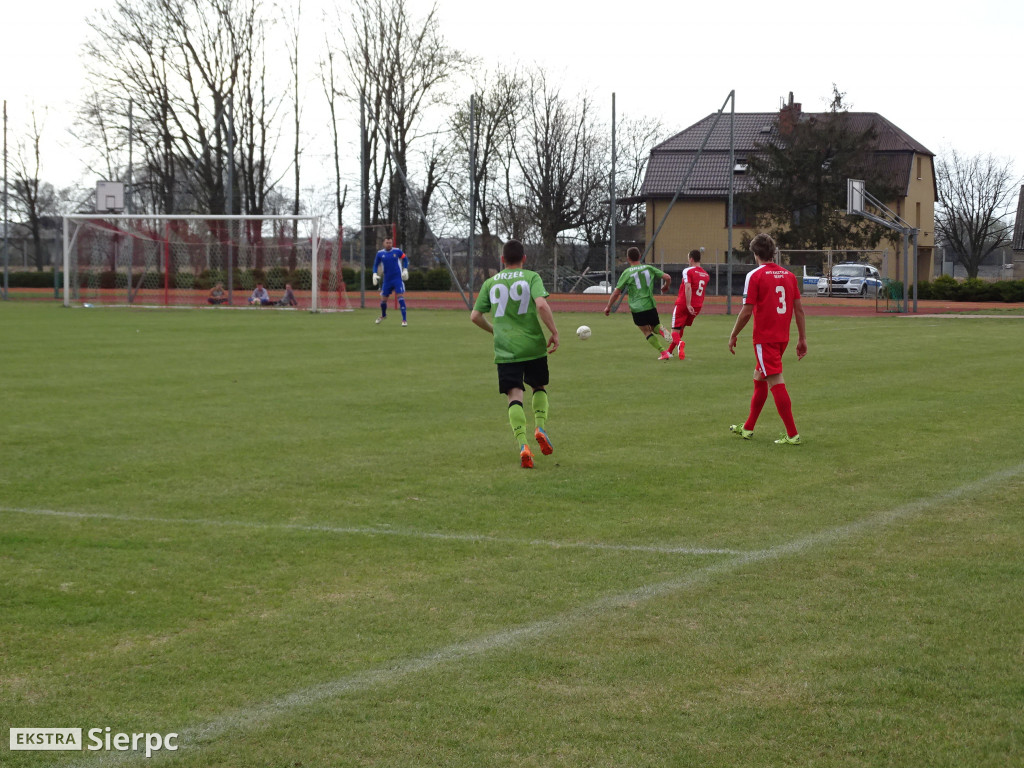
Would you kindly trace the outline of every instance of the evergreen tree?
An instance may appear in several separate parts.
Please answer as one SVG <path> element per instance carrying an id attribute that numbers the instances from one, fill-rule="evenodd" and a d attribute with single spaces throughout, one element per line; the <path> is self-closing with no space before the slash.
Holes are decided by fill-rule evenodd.
<path id="1" fill-rule="evenodd" d="M 830 111 L 822 114 L 806 114 L 795 120 L 780 119 L 779 134 L 758 145 L 747 163 L 756 188 L 736 198 L 758 229 L 770 232 L 782 249 L 853 249 L 874 248 L 889 231 L 862 218 L 846 215 L 847 178 L 863 179 L 874 196 L 886 201 L 894 199 L 898 192 L 875 152 L 878 135 L 874 127 L 856 129 L 842 101 L 844 95 L 835 90 Z"/>

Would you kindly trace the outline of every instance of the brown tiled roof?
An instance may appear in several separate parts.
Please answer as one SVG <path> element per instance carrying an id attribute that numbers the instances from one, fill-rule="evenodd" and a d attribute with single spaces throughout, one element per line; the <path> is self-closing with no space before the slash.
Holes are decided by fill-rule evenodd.
<path id="1" fill-rule="evenodd" d="M 1024 186 L 1021 187 L 1016 215 L 1015 224 L 1012 242 L 1012 249 L 1016 251 L 1024 251 Z"/>
<path id="2" fill-rule="evenodd" d="M 681 196 L 687 198 L 720 197 L 728 193 L 730 134 L 730 120 L 728 115 L 711 114 L 692 126 L 666 140 L 652 149 L 640 195 L 646 198 L 661 198 L 673 196 L 701 146 L 707 140 L 704 149 Z M 853 130 L 862 132 L 873 126 L 877 132 L 876 161 L 898 187 L 906 188 L 909 183 L 913 153 L 934 156 L 929 150 L 878 113 L 846 113 Z M 736 113 L 733 128 L 736 162 L 749 156 L 759 144 L 778 139 L 778 112 L 761 113 Z M 737 173 L 734 184 L 735 193 L 749 189 L 750 179 Z M 802 113 L 801 120 L 823 116 L 829 113 Z"/>
<path id="3" fill-rule="evenodd" d="M 681 195 L 690 198 L 710 197 L 717 198 L 728 193 L 729 167 L 729 153 L 704 153 L 691 170 L 696 153 L 692 152 L 651 153 L 641 194 L 646 197 L 673 196 L 687 172 L 690 170 L 690 178 Z M 750 178 L 737 173 L 734 177 L 734 192 L 749 190 Z"/>
<path id="4" fill-rule="evenodd" d="M 710 127 L 715 125 L 704 151 L 723 151 L 728 153 L 730 145 L 730 118 L 726 113 L 719 116 L 715 112 L 692 126 L 666 140 L 652 149 L 652 154 L 664 151 L 698 151 Z M 735 113 L 735 144 L 737 153 L 750 151 L 758 144 L 769 138 L 778 136 L 778 113 Z"/>

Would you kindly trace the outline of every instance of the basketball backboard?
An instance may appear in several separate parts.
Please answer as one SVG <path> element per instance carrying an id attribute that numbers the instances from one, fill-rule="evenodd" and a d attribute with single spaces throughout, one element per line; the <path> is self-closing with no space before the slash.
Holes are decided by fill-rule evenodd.
<path id="1" fill-rule="evenodd" d="M 99 180 L 96 187 L 95 212 L 99 213 L 121 213 L 124 209 L 124 183 L 122 182 Z"/>
<path id="2" fill-rule="evenodd" d="M 865 183 L 863 180 L 847 179 L 847 214 L 860 214 L 864 212 L 865 193 L 864 192 Z"/>

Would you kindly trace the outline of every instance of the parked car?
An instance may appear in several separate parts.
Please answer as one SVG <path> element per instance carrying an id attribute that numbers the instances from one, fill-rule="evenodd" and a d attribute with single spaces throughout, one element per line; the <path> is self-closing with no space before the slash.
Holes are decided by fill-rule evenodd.
<path id="1" fill-rule="evenodd" d="M 816 293 L 818 283 L 821 276 L 821 270 L 815 267 L 811 267 L 804 265 L 802 268 L 803 272 L 802 279 L 802 294 L 812 294 Z M 790 268 L 795 270 L 795 267 Z"/>
<path id="2" fill-rule="evenodd" d="M 583 290 L 583 294 L 611 294 L 613 291 L 613 287 L 608 281 L 603 280 L 598 284 L 589 286 Z"/>
<path id="3" fill-rule="evenodd" d="M 869 264 L 855 263 L 842 263 L 833 266 L 831 273 L 831 282 L 827 276 L 818 279 L 817 288 L 818 295 L 857 296 L 877 296 L 882 286 L 882 282 L 879 270 Z"/>

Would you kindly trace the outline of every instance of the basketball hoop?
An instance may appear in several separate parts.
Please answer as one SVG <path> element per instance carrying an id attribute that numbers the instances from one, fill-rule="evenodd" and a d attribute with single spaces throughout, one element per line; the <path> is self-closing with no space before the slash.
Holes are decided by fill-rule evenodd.
<path id="1" fill-rule="evenodd" d="M 864 199 L 865 183 L 863 180 L 851 179 L 847 179 L 847 214 L 864 214 Z"/>
<path id="2" fill-rule="evenodd" d="M 124 210 L 124 182 L 99 180 L 96 185 L 95 210 L 96 213 L 122 213 Z"/>

